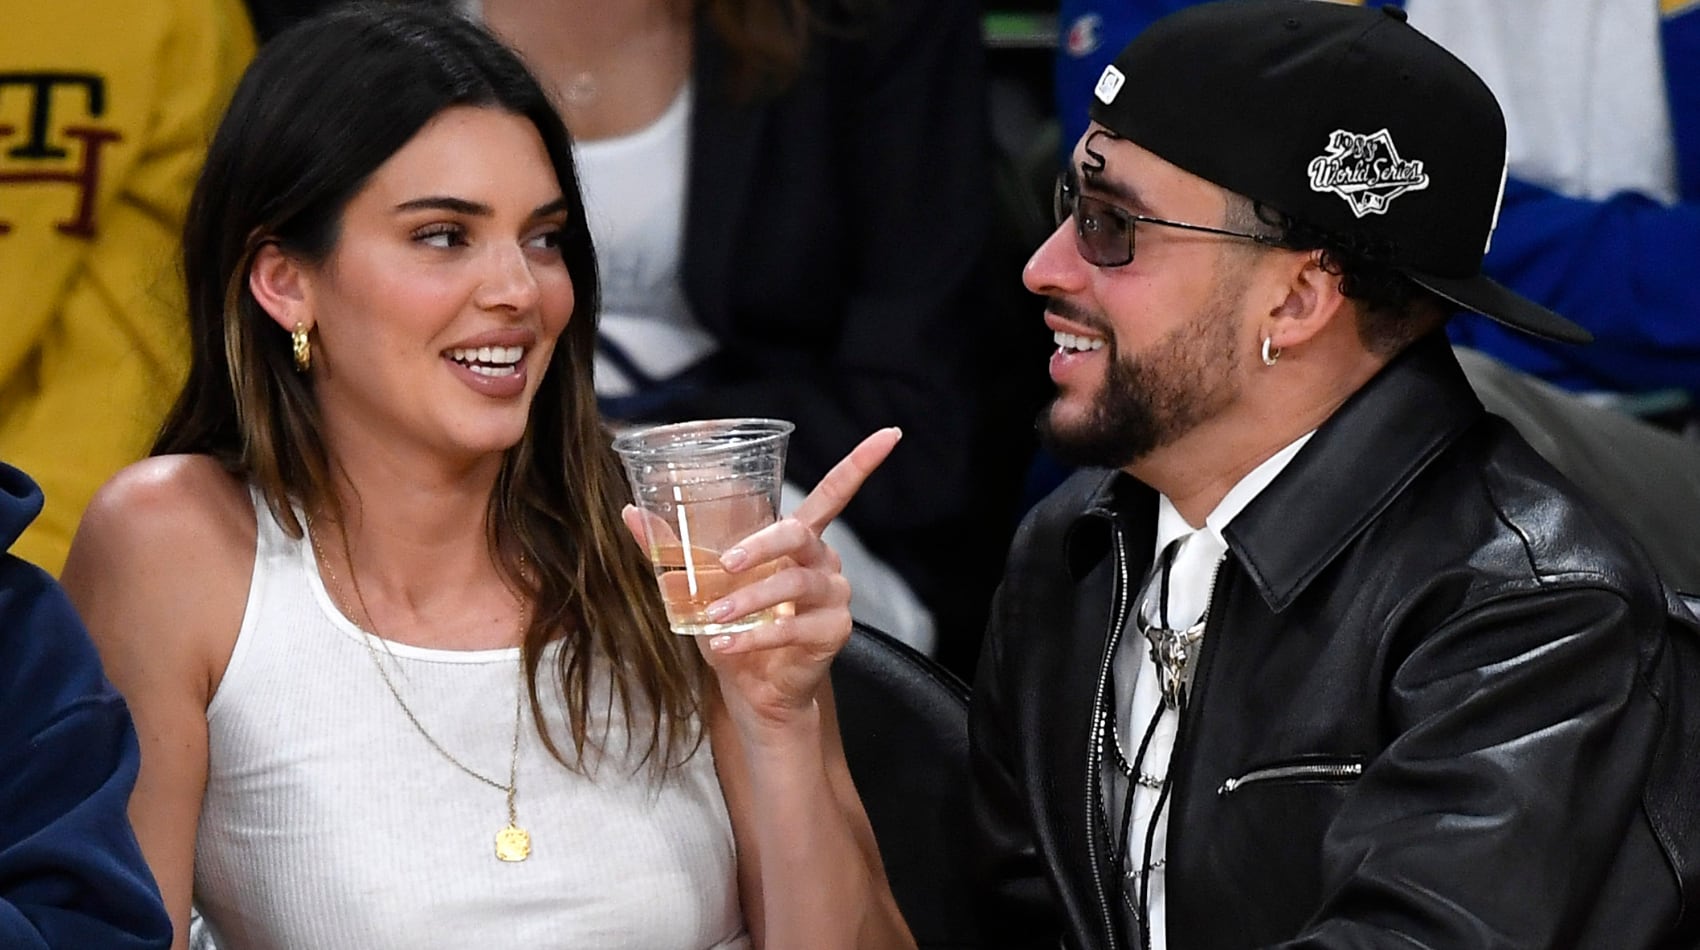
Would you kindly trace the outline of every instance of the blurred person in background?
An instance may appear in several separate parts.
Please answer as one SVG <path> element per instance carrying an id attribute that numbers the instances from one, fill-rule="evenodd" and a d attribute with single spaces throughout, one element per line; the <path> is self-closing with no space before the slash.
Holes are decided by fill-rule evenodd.
<path id="1" fill-rule="evenodd" d="M 189 364 L 175 256 L 187 205 L 211 132 L 255 43 L 240 0 L 92 0 L 74 3 L 21 2 L 8 5 L 0 32 L 0 312 L 6 332 L 0 338 L 0 454 L 31 473 L 46 495 L 45 509 L 17 542 L 15 552 L 52 573 L 60 571 L 83 508 L 98 486 L 125 464 L 143 457 Z"/>

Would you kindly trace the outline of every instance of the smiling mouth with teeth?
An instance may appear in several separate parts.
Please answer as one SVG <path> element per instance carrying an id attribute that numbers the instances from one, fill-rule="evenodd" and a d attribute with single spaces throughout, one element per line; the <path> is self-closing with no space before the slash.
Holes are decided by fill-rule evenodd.
<path id="1" fill-rule="evenodd" d="M 1079 336 L 1058 331 L 1053 334 L 1054 341 L 1060 349 L 1064 351 L 1083 352 L 1094 351 L 1102 348 L 1106 344 L 1103 338 Z"/>
<path id="2" fill-rule="evenodd" d="M 525 349 L 518 346 L 504 347 L 459 348 L 450 350 L 445 354 L 452 360 L 466 367 L 476 374 L 493 377 L 510 376 L 518 372 L 518 365 L 524 357 Z"/>

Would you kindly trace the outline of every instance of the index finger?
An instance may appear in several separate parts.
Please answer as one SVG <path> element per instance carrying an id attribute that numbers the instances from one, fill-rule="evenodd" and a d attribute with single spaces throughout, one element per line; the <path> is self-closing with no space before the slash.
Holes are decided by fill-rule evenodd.
<path id="1" fill-rule="evenodd" d="M 865 481 L 889 455 L 903 435 L 898 427 L 887 427 L 868 436 L 826 474 L 793 513 L 793 517 L 807 525 L 817 533 L 842 512 Z"/>
<path id="2" fill-rule="evenodd" d="M 666 520 L 655 514 L 639 508 L 635 505 L 629 504 L 622 509 L 621 517 L 628 530 L 639 545 L 650 551 L 660 546 L 678 543 L 678 538 Z"/>

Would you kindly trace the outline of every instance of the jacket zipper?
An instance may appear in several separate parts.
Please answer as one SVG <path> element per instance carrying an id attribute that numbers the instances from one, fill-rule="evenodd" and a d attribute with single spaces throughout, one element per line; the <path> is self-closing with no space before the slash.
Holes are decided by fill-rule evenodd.
<path id="1" fill-rule="evenodd" d="M 1116 946 L 1114 919 L 1101 869 L 1100 835 L 1095 832 L 1101 809 L 1101 782 L 1108 676 L 1119 641 L 1125 627 L 1129 580 L 1125 540 L 1120 524 L 1112 519 L 1112 533 L 1116 572 L 1113 579 L 1112 608 L 1107 644 L 1102 657 L 1093 708 L 1091 739 L 1089 743 L 1087 770 L 1087 824 L 1093 882 L 1107 932 L 1107 946 Z"/>
<path id="2" fill-rule="evenodd" d="M 1240 776 L 1227 779 L 1218 790 L 1218 795 L 1228 795 L 1250 784 L 1298 778 L 1335 779 L 1356 778 L 1362 774 L 1363 767 L 1362 763 L 1306 763 L 1255 769 Z"/>

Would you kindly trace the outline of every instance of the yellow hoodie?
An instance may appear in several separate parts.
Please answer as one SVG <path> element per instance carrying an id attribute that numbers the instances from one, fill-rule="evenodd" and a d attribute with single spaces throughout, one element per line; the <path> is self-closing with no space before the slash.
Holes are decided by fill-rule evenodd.
<path id="1" fill-rule="evenodd" d="M 187 370 L 187 327 L 177 262 L 181 226 L 208 139 L 255 45 L 241 0 L 80 0 L 73 2 L 8 2 L 0 42 L 0 458 L 30 473 L 46 493 L 46 508 L 11 552 L 57 574 L 62 565 L 81 512 L 94 491 L 120 467 L 144 455 Z"/>

